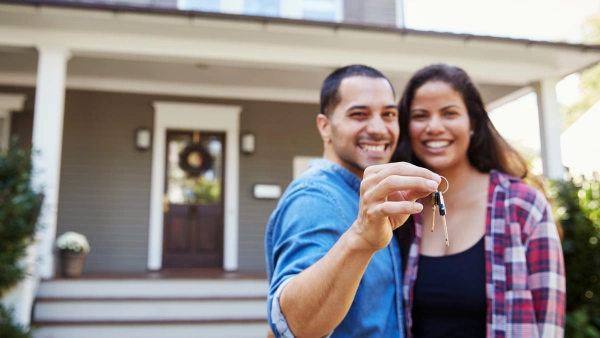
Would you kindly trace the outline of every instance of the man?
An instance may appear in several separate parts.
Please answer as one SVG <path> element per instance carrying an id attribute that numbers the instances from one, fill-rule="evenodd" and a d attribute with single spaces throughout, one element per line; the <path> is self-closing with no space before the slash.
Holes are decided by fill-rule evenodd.
<path id="1" fill-rule="evenodd" d="M 409 215 L 420 212 L 423 206 L 414 201 L 437 189 L 441 177 L 425 169 L 405 163 L 388 163 L 395 149 L 399 133 L 397 105 L 391 83 L 378 70 L 362 65 L 353 65 L 336 70 L 324 81 L 321 91 L 321 110 L 317 118 L 317 127 L 324 143 L 324 158 L 313 161 L 308 171 L 290 184 L 268 222 L 265 239 L 267 270 L 270 286 L 268 301 L 269 322 L 276 337 L 322 337 L 328 335 L 362 337 L 404 337 L 401 289 L 401 259 L 398 244 L 392 240 L 394 230 L 405 222 Z"/>

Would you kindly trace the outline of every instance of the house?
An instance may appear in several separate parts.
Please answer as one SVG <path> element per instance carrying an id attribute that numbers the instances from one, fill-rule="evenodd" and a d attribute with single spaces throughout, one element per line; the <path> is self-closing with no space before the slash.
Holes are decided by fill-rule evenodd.
<path id="1" fill-rule="evenodd" d="M 110 336 L 187 336 L 261 336 L 266 330 L 264 303 L 266 291 L 263 239 L 266 222 L 281 192 L 311 157 L 322 155 L 322 144 L 315 127 L 320 83 L 333 68 L 358 62 L 383 70 L 399 92 L 414 71 L 429 64 L 443 62 L 463 67 L 476 81 L 490 109 L 535 89 L 538 94 L 544 171 L 550 178 L 563 176 L 560 152 L 560 116 L 554 87 L 561 77 L 600 62 L 600 46 L 593 46 L 411 30 L 402 27 L 402 9 L 395 0 L 279 0 L 194 1 L 190 0 L 103 0 L 39 1 L 21 0 L 0 3 L 0 90 L 1 146 L 6 147 L 10 136 L 18 136 L 19 145 L 33 145 L 40 153 L 35 159 L 35 185 L 45 190 L 39 245 L 32 249 L 34 278 L 21 285 L 13 299 L 22 322 L 28 323 L 34 301 L 33 322 L 41 326 L 38 337 Z M 83 279 L 61 279 L 57 254 L 53 246 L 56 235 L 72 230 L 86 235 L 92 249 L 86 260 Z"/>

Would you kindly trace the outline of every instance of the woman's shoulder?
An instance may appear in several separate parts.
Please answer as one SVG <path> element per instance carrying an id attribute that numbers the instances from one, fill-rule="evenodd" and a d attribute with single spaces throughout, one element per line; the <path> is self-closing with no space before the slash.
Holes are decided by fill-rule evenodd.
<path id="1" fill-rule="evenodd" d="M 534 187 L 524 182 L 523 179 L 504 173 L 494 170 L 490 171 L 490 179 L 494 185 L 498 185 L 505 189 L 505 190 L 509 191 L 511 197 L 519 197 L 527 199 L 536 198 L 540 196 L 545 199 L 544 195 L 541 191 Z"/>
<path id="2" fill-rule="evenodd" d="M 538 189 L 526 183 L 521 179 L 507 174 L 496 171 L 490 173 L 492 181 L 494 181 L 508 192 L 509 203 L 521 208 L 530 209 L 537 208 L 535 209 L 543 210 L 548 204 L 546 196 Z"/>

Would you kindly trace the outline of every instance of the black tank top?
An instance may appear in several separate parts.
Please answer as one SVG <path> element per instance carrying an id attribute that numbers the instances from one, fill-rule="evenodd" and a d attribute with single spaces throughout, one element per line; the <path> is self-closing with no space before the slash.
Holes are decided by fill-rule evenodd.
<path id="1" fill-rule="evenodd" d="M 477 244 L 463 252 L 447 256 L 435 257 L 421 255 L 419 259 L 418 273 L 414 288 L 414 299 L 412 312 L 413 324 L 412 332 L 415 338 L 442 337 L 486 337 L 486 282 L 484 237 Z"/>

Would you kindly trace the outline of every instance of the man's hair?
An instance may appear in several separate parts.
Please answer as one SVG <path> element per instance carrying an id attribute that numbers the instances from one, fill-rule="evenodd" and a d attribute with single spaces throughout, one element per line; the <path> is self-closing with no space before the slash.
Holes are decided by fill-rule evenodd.
<path id="1" fill-rule="evenodd" d="M 339 94 L 339 87 L 342 81 L 346 78 L 358 76 L 373 78 L 383 78 L 388 82 L 395 97 L 394 89 L 390 81 L 380 71 L 368 66 L 357 64 L 359 65 L 351 65 L 340 68 L 337 69 L 328 76 L 324 81 L 321 88 L 320 99 L 320 113 L 329 117 L 335 106 L 342 100 Z"/>

